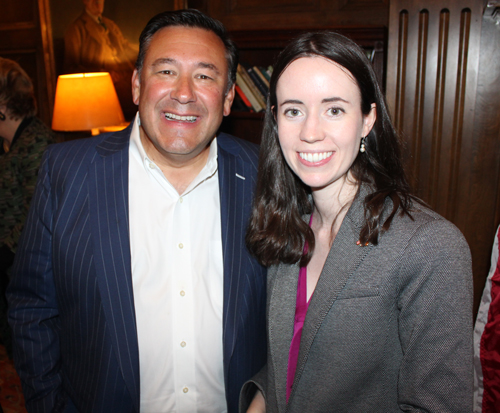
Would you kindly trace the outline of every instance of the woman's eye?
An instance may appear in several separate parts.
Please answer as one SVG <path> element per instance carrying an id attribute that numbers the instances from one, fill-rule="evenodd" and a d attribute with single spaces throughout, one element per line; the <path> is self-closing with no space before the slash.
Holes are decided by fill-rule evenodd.
<path id="1" fill-rule="evenodd" d="M 292 109 L 288 109 L 285 111 L 285 115 L 293 117 L 298 116 L 300 115 L 300 111 L 298 109 L 290 108 Z"/>
<path id="2" fill-rule="evenodd" d="M 329 110 L 329 114 L 334 116 L 339 115 L 343 112 L 342 109 L 338 108 L 330 108 Z"/>

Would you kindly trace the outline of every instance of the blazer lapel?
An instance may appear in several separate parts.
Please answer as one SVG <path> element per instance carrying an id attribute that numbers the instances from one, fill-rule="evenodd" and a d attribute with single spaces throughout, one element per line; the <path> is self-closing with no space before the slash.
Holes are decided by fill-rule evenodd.
<path id="1" fill-rule="evenodd" d="M 221 223 L 223 258 L 224 285 L 223 320 L 223 345 L 224 375 L 227 384 L 229 365 L 234 349 L 239 325 L 238 321 L 241 315 L 240 310 L 244 301 L 246 292 L 243 285 L 244 281 L 241 275 L 242 255 L 245 248 L 244 237 L 247 225 L 244 219 L 244 207 L 252 204 L 252 183 L 250 179 L 250 172 L 246 171 L 248 167 L 231 148 L 223 144 L 223 139 L 218 139 L 218 165 L 221 212 Z"/>
<path id="2" fill-rule="evenodd" d="M 84 20 L 86 30 L 90 37 L 92 37 L 97 43 L 101 43 L 102 39 L 102 35 L 99 33 L 100 28 L 99 24 L 96 22 L 84 11 L 82 15 L 82 19 Z"/>
<path id="3" fill-rule="evenodd" d="M 294 383 L 295 389 L 304 369 L 310 349 L 323 321 L 340 294 L 349 279 L 372 248 L 372 244 L 362 247 L 356 244 L 363 223 L 364 211 L 363 201 L 366 195 L 366 189 L 363 185 L 345 217 L 328 255 L 321 274 L 314 292 L 311 298 L 303 328 Z M 292 401 L 294 393 L 293 389 L 289 399 Z"/>
<path id="4" fill-rule="evenodd" d="M 280 264 L 277 268 L 269 270 L 268 275 L 269 285 L 268 292 L 268 334 L 269 346 L 271 353 L 271 357 L 268 361 L 268 369 L 272 368 L 276 385 L 276 395 L 279 411 L 284 413 L 286 406 L 286 387 L 288 364 L 288 359 L 291 341 L 293 336 L 299 268 L 299 264 L 288 265 L 284 264 Z"/>
<path id="5" fill-rule="evenodd" d="M 139 367 L 138 348 L 131 271 L 128 212 L 128 148 L 132 125 L 125 130 L 109 136 L 96 148 L 98 153 L 89 171 L 90 218 L 94 244 L 94 257 L 101 300 L 109 329 L 110 338 L 126 383 L 137 411 L 139 411 Z"/>

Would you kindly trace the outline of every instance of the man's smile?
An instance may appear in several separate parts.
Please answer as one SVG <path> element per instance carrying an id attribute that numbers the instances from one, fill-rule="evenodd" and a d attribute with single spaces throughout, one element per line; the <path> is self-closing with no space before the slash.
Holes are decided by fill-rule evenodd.
<path id="1" fill-rule="evenodd" d="M 165 117 L 167 120 L 171 120 L 187 122 L 192 123 L 196 121 L 197 120 L 197 116 L 182 116 L 171 113 L 165 113 Z"/>

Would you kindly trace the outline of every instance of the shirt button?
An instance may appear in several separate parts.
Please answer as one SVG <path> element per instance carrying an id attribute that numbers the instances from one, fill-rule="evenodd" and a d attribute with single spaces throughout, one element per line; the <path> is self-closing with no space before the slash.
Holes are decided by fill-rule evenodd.
<path id="1" fill-rule="evenodd" d="M 180 291 L 180 294 L 183 298 L 185 295 L 185 291 Z"/>
<path id="2" fill-rule="evenodd" d="M 178 246 L 180 249 L 184 249 L 182 248 L 184 247 L 182 243 L 179 243 Z"/>
<path id="3" fill-rule="evenodd" d="M 186 342 L 183 341 L 180 343 L 181 347 L 185 347 L 186 346 Z"/>
<path id="4" fill-rule="evenodd" d="M 179 199 L 180 204 L 181 203 L 183 203 L 183 199 L 181 196 Z"/>
<path id="5" fill-rule="evenodd" d="M 186 393 L 190 390 L 186 387 L 184 389 L 183 387 L 183 392 Z"/>
<path id="6" fill-rule="evenodd" d="M 156 164 L 150 163 L 149 165 L 150 169 L 155 169 L 156 166 L 154 165 Z"/>

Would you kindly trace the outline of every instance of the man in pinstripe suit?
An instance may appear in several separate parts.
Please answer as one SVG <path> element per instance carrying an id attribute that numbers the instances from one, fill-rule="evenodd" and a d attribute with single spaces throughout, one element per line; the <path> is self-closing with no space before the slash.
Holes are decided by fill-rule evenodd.
<path id="1" fill-rule="evenodd" d="M 161 13 L 149 22 L 140 37 L 140 51 L 132 81 L 133 96 L 140 109 L 134 122 L 125 131 L 49 147 L 43 159 L 36 191 L 14 266 L 14 276 L 9 288 L 10 320 L 15 336 L 15 360 L 23 385 L 28 410 L 39 412 L 236 412 L 241 385 L 261 368 L 265 361 L 265 270 L 246 252 L 244 237 L 256 175 L 257 149 L 250 144 L 217 131 L 223 116 L 229 114 L 234 92 L 237 52 L 221 24 L 196 11 Z"/>

